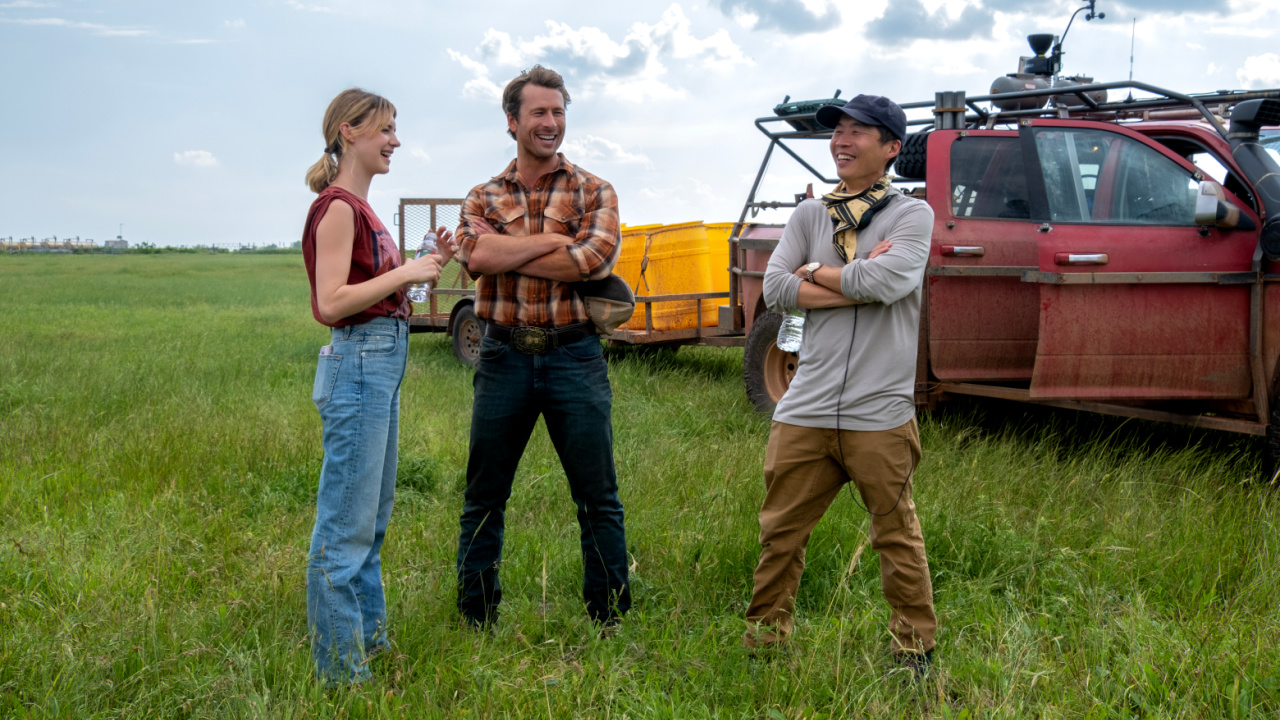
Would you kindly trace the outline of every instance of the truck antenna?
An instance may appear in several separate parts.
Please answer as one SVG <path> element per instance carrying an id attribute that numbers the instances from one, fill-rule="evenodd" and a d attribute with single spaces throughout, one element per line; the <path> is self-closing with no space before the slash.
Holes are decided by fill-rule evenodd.
<path id="1" fill-rule="evenodd" d="M 1136 32 L 1136 17 L 1132 19 L 1131 30 L 1131 50 L 1130 61 L 1129 82 L 1132 83 L 1133 79 L 1134 56 L 1134 52 Z M 1132 89 L 1130 89 L 1126 102 L 1133 102 L 1133 96 Z"/>
<path id="2" fill-rule="evenodd" d="M 1129 81 L 1132 82 L 1133 78 L 1134 54 L 1136 31 L 1136 18 L 1133 18 L 1131 26 L 1131 47 L 1130 64 Z"/>

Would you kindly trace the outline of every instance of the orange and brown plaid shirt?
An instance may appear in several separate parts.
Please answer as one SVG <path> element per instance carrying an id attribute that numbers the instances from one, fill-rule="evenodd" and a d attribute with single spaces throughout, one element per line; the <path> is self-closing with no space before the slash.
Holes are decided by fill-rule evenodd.
<path id="1" fill-rule="evenodd" d="M 549 233 L 563 234 L 576 240 L 566 249 L 577 264 L 583 280 L 606 278 L 611 272 L 621 246 L 617 195 L 610 184 L 570 163 L 560 154 L 560 167 L 538 179 L 534 187 L 529 189 L 518 175 L 514 159 L 503 173 L 471 190 L 462 207 L 461 220 L 456 233 L 459 247 L 458 258 L 465 268 L 478 239 L 470 221 L 483 218 L 501 234 L 518 237 Z M 589 320 L 584 305 L 568 283 L 509 272 L 489 276 L 467 271 L 476 282 L 476 314 L 483 320 L 509 326 L 559 327 Z"/>

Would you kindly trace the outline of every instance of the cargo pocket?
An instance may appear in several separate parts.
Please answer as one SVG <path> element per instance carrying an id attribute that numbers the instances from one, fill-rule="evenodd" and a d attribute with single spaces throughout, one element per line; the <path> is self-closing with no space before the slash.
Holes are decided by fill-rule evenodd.
<path id="1" fill-rule="evenodd" d="M 323 408 L 330 401 L 337 378 L 342 356 L 338 355 L 321 355 L 318 359 L 318 363 L 313 386 L 312 399 L 318 410 Z"/>

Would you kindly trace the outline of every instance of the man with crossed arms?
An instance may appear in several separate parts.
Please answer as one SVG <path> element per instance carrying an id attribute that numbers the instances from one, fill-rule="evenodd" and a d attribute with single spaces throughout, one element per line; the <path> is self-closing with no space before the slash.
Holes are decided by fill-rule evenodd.
<path id="1" fill-rule="evenodd" d="M 880 555 L 883 593 L 891 608 L 889 628 L 893 658 L 922 675 L 931 662 L 937 624 L 923 539 L 910 488 L 921 454 L 913 399 L 922 280 L 929 252 L 933 213 L 926 203 L 903 195 L 891 185 L 888 171 L 906 136 L 906 117 L 899 106 L 886 98 L 861 94 L 843 106 L 821 107 L 815 120 L 834 131 L 829 147 L 841 182 L 833 193 L 799 204 L 769 262 L 764 279 L 765 302 L 777 313 L 804 307 L 808 311 L 796 375 L 774 412 L 764 469 L 766 494 L 760 514 L 762 548 L 747 616 L 746 647 L 754 649 L 783 643 L 793 630 L 795 599 L 804 567 L 805 547 L 814 528 L 846 482 L 853 481 L 871 518 L 870 545 Z"/>
<path id="2" fill-rule="evenodd" d="M 476 282 L 476 313 L 487 325 L 474 380 L 475 389 L 466 487 L 457 558 L 458 605 L 464 624 L 484 627 L 495 620 L 502 594 L 498 574 L 504 535 L 504 514 L 514 475 L 538 416 L 542 416 L 567 476 L 580 527 L 584 569 L 583 595 L 589 617 L 606 628 L 615 625 L 631 606 L 624 522 L 612 454 L 611 391 L 600 341 L 582 300 L 569 283 L 608 278 L 619 252 L 618 198 L 610 184 L 574 165 L 557 151 L 564 137 L 568 93 L 559 73 L 536 65 L 508 83 L 502 98 L 510 135 L 517 141 L 517 156 L 502 173 L 471 191 L 462 208 L 458 256 Z"/>

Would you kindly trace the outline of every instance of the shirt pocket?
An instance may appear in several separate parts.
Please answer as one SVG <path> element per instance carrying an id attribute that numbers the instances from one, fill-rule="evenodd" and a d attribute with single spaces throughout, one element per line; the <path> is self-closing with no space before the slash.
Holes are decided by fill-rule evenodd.
<path id="1" fill-rule="evenodd" d="M 485 214 L 485 219 L 495 226 L 496 230 L 505 235 L 521 236 L 529 234 L 524 222 L 525 217 L 525 209 L 520 206 L 493 206 Z"/>
<path id="2" fill-rule="evenodd" d="M 544 212 L 544 232 L 561 234 L 576 239 L 584 212 L 568 204 L 556 204 L 546 208 Z"/>

